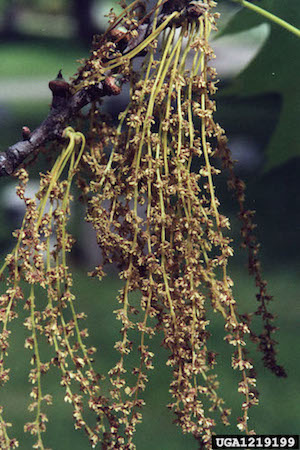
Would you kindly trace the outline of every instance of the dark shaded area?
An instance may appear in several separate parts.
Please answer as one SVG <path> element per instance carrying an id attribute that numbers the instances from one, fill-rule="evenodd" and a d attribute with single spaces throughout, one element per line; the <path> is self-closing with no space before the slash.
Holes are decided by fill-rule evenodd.
<path id="1" fill-rule="evenodd" d="M 216 119 L 227 132 L 229 142 L 234 141 L 236 136 L 242 135 L 254 142 L 261 157 L 261 161 L 258 167 L 247 166 L 249 158 L 251 163 L 251 155 L 239 155 L 241 159 L 236 163 L 236 170 L 239 176 L 246 181 L 246 204 L 249 209 L 257 211 L 254 220 L 257 225 L 256 233 L 262 245 L 261 254 L 266 265 L 295 263 L 299 264 L 300 244 L 299 236 L 300 230 L 300 207 L 299 186 L 300 158 L 296 158 L 268 172 L 264 172 L 263 164 L 264 160 L 264 151 L 278 122 L 281 108 L 281 98 L 278 94 L 241 98 L 232 96 L 228 97 L 221 94 L 217 98 L 217 104 Z M 232 194 L 226 188 L 226 174 L 217 178 L 217 191 L 221 201 L 223 213 L 230 215 L 234 234 L 238 239 L 239 223 L 235 216 L 237 212 L 237 203 L 233 201 Z M 238 251 L 238 244 L 235 249 Z"/>
<path id="2" fill-rule="evenodd" d="M 92 9 L 95 3 L 95 0 L 84 0 L 86 1 L 78 0 L 73 0 L 73 4 L 71 10 L 76 21 L 77 25 L 78 38 L 82 40 L 87 46 L 92 42 L 93 34 L 100 34 L 104 30 L 100 30 L 93 19 Z"/>
<path id="3" fill-rule="evenodd" d="M 4 11 L 2 21 L 2 28 L 0 31 L 0 37 L 8 39 L 17 38 L 19 35 L 17 28 L 18 1 L 14 0 L 10 0 L 5 6 L 3 6 Z"/>
<path id="4" fill-rule="evenodd" d="M 256 143 L 259 151 L 262 152 L 267 145 L 274 130 L 278 122 L 281 108 L 281 96 L 275 93 L 273 94 L 249 97 L 242 97 L 222 95 L 222 86 L 220 86 L 220 94 L 216 96 L 217 108 L 215 115 L 216 119 L 226 131 L 229 139 L 236 135 L 244 135 L 253 139 Z"/>
<path id="5" fill-rule="evenodd" d="M 263 244 L 263 252 L 270 262 L 291 263 L 293 260 L 299 267 L 300 242 L 299 238 L 300 230 L 300 205 L 299 186 L 300 158 L 295 158 L 284 165 L 279 167 L 260 177 L 249 180 L 248 187 L 248 198 L 254 199 L 254 206 L 257 212 L 257 221 L 260 225 L 257 230 L 260 240 Z"/>

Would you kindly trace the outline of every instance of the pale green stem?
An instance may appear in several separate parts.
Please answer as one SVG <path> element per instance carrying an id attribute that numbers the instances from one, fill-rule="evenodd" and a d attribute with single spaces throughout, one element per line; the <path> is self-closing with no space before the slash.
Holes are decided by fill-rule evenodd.
<path id="1" fill-rule="evenodd" d="M 39 448 L 44 450 L 44 446 L 42 441 L 41 432 L 41 405 L 42 397 L 41 374 L 41 363 L 37 335 L 36 331 L 35 312 L 35 298 L 34 285 L 31 285 L 30 295 L 29 300 L 30 298 L 31 317 L 32 335 L 34 345 L 34 353 L 36 365 L 37 373 L 37 407 L 36 418 L 35 422 L 37 427 L 37 432 Z"/>
<path id="2" fill-rule="evenodd" d="M 233 0 L 234 2 L 239 4 L 246 8 L 247 8 L 265 17 L 269 20 L 275 23 L 300 38 L 300 29 L 292 25 L 284 20 L 273 14 L 258 6 L 251 3 L 246 0 Z"/>

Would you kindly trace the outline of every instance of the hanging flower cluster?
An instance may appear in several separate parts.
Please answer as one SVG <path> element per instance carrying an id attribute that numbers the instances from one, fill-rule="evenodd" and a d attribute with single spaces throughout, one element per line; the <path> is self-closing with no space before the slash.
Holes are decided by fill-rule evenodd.
<path id="1" fill-rule="evenodd" d="M 252 234 L 251 214 L 244 209 L 244 185 L 234 174 L 224 131 L 214 120 L 215 102 L 210 98 L 216 93 L 216 73 L 209 63 L 215 56 L 207 40 L 218 16 L 209 10 L 216 4 L 209 0 L 203 3 L 194 2 L 186 15 L 177 9 L 162 17 L 155 10 L 151 33 L 123 56 L 115 42 L 123 41 L 125 47 L 135 35 L 137 19 L 131 8 L 126 8 L 120 18 L 111 17 L 112 26 L 106 38 L 99 41 L 89 60 L 85 62 L 73 84 L 73 89 L 104 82 L 113 94 L 119 94 L 118 76 L 131 82 L 130 102 L 122 114 L 117 128 L 111 128 L 94 104 L 89 114 L 90 127 L 86 146 L 84 136 L 69 127 L 64 132 L 69 141 L 49 173 L 41 177 L 41 185 L 35 201 L 26 197 L 25 188 L 29 177 L 24 169 L 20 169 L 18 195 L 25 202 L 26 212 L 22 226 L 15 234 L 18 243 L 1 270 L 3 277 L 6 270 L 6 292 L 0 297 L 2 329 L 0 337 L 0 379 L 3 384 L 9 379 L 9 370 L 5 368 L 5 359 L 9 346 L 9 322 L 17 316 L 17 304 L 21 302 L 30 313 L 24 324 L 29 333 L 24 346 L 33 352 L 29 380 L 33 384 L 31 409 L 36 419 L 25 425 L 25 430 L 38 437 L 34 448 L 44 448 L 42 436 L 47 420 L 43 405 L 52 401 L 42 386 L 43 375 L 54 366 L 59 368 L 66 401 L 73 404 L 75 427 L 85 429 L 93 448 L 99 443 L 105 449 L 133 449 L 136 425 L 142 421 L 143 394 L 148 380 L 148 371 L 154 369 L 150 337 L 161 332 L 172 374 L 170 408 L 183 432 L 192 434 L 202 447 L 209 449 L 215 424 L 210 411 L 219 411 L 222 423 L 228 425 L 230 412 L 218 394 L 218 381 L 215 374 L 216 354 L 207 348 L 210 332 L 207 311 L 211 308 L 224 318 L 224 338 L 232 348 L 232 367 L 240 373 L 239 391 L 243 397 L 241 415 L 238 419 L 238 429 L 248 434 L 255 432 L 248 427 L 249 409 L 258 403 L 254 369 L 244 349 L 250 333 L 265 353 L 265 364 L 283 377 L 285 371 L 276 364 L 270 313 L 266 309 L 269 299 L 260 272 L 256 242 Z M 109 373 L 111 389 L 105 396 L 101 389 L 101 376 L 94 372 L 92 358 L 95 348 L 87 348 L 83 342 L 88 333 L 78 325 L 84 314 L 75 312 L 71 273 L 67 257 L 75 240 L 67 232 L 73 177 L 77 182 L 87 202 L 87 220 L 93 225 L 103 257 L 103 265 L 97 267 L 90 275 L 102 278 L 107 263 L 119 267 L 119 276 L 124 281 L 115 315 L 121 326 L 121 338 L 114 346 L 120 357 Z M 214 179 L 220 172 L 220 159 L 230 176 L 230 186 L 237 192 L 243 223 L 243 239 L 250 252 L 250 265 L 259 288 L 260 312 L 266 324 L 266 331 L 259 337 L 250 332 L 251 316 L 239 316 L 232 290 L 233 282 L 228 273 L 228 260 L 232 255 L 229 219 L 220 212 Z M 19 443 L 9 437 L 1 408 L 0 423 L 0 444 L 3 449 L 15 448 Z M 53 358 L 43 363 L 39 343 L 43 337 L 53 349 Z M 133 72 L 131 60 L 146 48 L 147 52 L 140 73 Z M 37 285 L 46 291 L 47 304 L 42 306 L 36 292 Z M 96 422 L 90 426 L 85 418 L 85 409 L 95 412 Z M 21 278 L 30 286 L 30 295 L 26 297 L 20 285 Z M 130 354 L 138 352 L 140 362 L 134 366 Z M 115 29 L 119 22 L 127 27 L 128 33 Z M 139 332 L 140 342 L 132 340 L 133 329 Z M 55 236 L 55 246 L 51 249 L 50 238 Z M 69 310 L 72 319 L 65 319 Z M 140 300 L 137 306 L 136 292 Z"/>

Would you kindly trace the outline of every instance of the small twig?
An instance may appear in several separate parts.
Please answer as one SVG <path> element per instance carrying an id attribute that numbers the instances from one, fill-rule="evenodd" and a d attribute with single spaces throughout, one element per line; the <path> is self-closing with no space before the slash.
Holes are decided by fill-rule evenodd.
<path id="1" fill-rule="evenodd" d="M 108 76 L 105 81 L 97 86 L 93 86 L 82 89 L 73 95 L 57 91 L 53 91 L 53 99 L 51 109 L 49 114 L 46 118 L 34 131 L 29 134 L 27 129 L 24 137 L 24 128 L 23 126 L 23 134 L 24 140 L 18 142 L 12 146 L 5 152 L 0 152 L 0 176 L 11 175 L 16 169 L 31 153 L 48 142 L 62 137 L 63 130 L 68 122 L 77 115 L 80 110 L 86 105 L 104 96 L 120 94 L 120 88 L 116 91 L 110 83 L 112 77 Z"/>

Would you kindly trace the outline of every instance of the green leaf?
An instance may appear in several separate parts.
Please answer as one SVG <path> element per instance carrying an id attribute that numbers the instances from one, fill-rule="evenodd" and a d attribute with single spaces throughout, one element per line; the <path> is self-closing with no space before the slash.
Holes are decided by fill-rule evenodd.
<path id="1" fill-rule="evenodd" d="M 296 156 L 300 156 L 300 141 L 299 137 L 300 125 L 299 121 L 300 113 L 300 91 L 299 87 L 300 81 L 300 39 L 275 23 L 269 22 L 270 28 L 270 34 L 262 48 L 242 73 L 238 75 L 230 89 L 230 94 L 234 94 L 240 97 L 249 97 L 271 93 L 280 93 L 282 104 L 278 123 L 266 149 L 266 170 L 279 165 Z M 298 27 L 300 23 L 300 7 L 299 0 L 291 0 L 287 2 L 280 0 L 261 0 L 259 6 Z M 266 18 L 246 9 L 241 9 L 231 20 L 220 35 L 238 33 L 268 22 Z"/>

